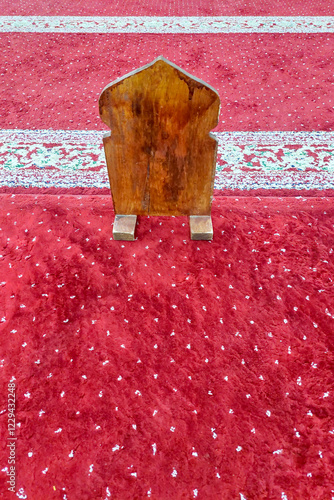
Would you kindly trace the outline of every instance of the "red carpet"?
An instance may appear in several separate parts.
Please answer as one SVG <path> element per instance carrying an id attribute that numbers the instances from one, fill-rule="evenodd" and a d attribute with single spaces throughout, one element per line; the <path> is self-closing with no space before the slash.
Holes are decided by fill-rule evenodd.
<path id="1" fill-rule="evenodd" d="M 4 387 L 14 376 L 17 387 L 17 471 L 18 497 L 39 500 L 60 499 L 227 499 L 331 499 L 334 487 L 333 354 L 334 294 L 333 290 L 334 208 L 329 198 L 225 198 L 217 195 L 213 207 L 214 240 L 210 243 L 189 241 L 187 218 L 140 218 L 137 241 L 128 244 L 111 240 L 113 213 L 109 196 L 1 195 L 1 278 L 1 371 Z M 8 450 L 1 449 L 1 465 L 7 462 Z M 1 475 L 2 491 L 6 490 L 6 474 Z M 2 426 L 6 428 L 7 414 L 1 412 Z M 9 492 L 0 498 L 15 498 Z M 3 405 L 8 395 L 2 390 Z"/>
<path id="2" fill-rule="evenodd" d="M 0 81 L 0 102 L 2 110 L 0 124 L 1 128 L 44 129 L 99 130 L 104 127 L 98 113 L 98 99 L 102 90 L 108 83 L 162 55 L 187 71 L 209 83 L 219 92 L 221 101 L 220 121 L 215 131 L 294 130 L 307 131 L 318 130 L 334 130 L 333 99 L 334 33 L 275 34 L 271 33 L 201 34 L 173 34 L 163 35 L 136 33 L 125 34 L 31 33 L 0 33 L 2 56 L 6 70 L 6 79 Z M 25 78 L 16 78 L 19 73 Z"/>
<path id="3" fill-rule="evenodd" d="M 333 15 L 332 0 L 272 0 L 268 1 L 254 0 L 180 0 L 142 1 L 130 0 L 126 2 L 119 0 L 113 0 L 107 3 L 103 0 L 78 0 L 74 2 L 67 0 L 61 2 L 37 0 L 11 0 L 10 2 L 5 0 L 2 4 L 2 15 L 21 15 L 30 16 L 43 15 L 47 16 L 66 15 L 79 15 L 136 16 L 324 16 Z"/>
<path id="4" fill-rule="evenodd" d="M 1 77 L 0 82 L 0 359 L 1 398 L 0 499 L 45 500 L 334 500 L 334 183 L 334 118 L 333 110 L 334 34 L 333 0 L 243 0 L 79 1 L 0 0 Z M 217 133 L 219 145 L 213 209 L 214 241 L 191 242 L 187 218 L 140 218 L 135 242 L 112 241 L 113 212 L 101 142 L 103 125 L 98 114 L 98 97 L 106 84 L 161 55 L 217 88 L 222 102 Z M 9 492 L 8 382 L 16 383 L 16 493 Z M 215 16 L 238 16 L 220 25 Z"/>

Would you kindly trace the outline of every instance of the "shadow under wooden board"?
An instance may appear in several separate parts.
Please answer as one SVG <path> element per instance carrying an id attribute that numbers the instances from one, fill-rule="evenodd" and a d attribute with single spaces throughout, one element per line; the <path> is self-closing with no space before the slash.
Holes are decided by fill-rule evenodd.
<path id="1" fill-rule="evenodd" d="M 103 139 L 111 190 L 116 217 L 113 232 L 115 239 L 134 239 L 134 235 L 137 215 L 188 215 L 190 220 L 191 239 L 212 239 L 213 234 L 211 216 L 211 207 L 216 164 L 217 142 L 210 132 L 218 123 L 220 101 L 218 93 L 209 85 L 184 71 L 173 63 L 160 56 L 151 63 L 111 83 L 102 91 L 99 101 L 99 108 L 101 119 L 111 130 Z M 133 216 L 129 220 L 124 216 Z"/>

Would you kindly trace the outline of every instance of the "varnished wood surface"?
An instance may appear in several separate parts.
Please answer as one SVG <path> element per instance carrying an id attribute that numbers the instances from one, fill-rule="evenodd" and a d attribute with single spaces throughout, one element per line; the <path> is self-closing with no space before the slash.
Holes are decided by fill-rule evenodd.
<path id="1" fill-rule="evenodd" d="M 135 234 L 137 215 L 116 215 L 115 218 L 113 228 L 113 236 L 114 240 L 120 240 L 135 241 Z"/>
<path id="2" fill-rule="evenodd" d="M 189 216 L 190 234 L 192 240 L 212 240 L 213 236 L 213 228 L 211 216 L 193 216 Z"/>
<path id="3" fill-rule="evenodd" d="M 99 102 L 100 114 L 103 121 L 111 130 L 110 135 L 103 138 L 115 213 L 120 214 L 153 215 L 210 215 L 215 169 L 217 142 L 209 132 L 217 125 L 220 103 L 218 94 L 213 88 L 160 57 L 152 63 L 126 76 L 107 86 L 101 94 Z"/>

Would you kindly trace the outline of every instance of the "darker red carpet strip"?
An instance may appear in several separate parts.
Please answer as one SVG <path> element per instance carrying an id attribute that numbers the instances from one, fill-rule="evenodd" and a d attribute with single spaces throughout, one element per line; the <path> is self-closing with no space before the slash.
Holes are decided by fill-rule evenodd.
<path id="1" fill-rule="evenodd" d="M 141 218 L 136 242 L 112 241 L 113 210 L 109 196 L 1 195 L 0 260 L 1 289 L 0 322 L 1 408 L 7 401 L 6 385 L 15 376 L 17 414 L 17 488 L 33 500 L 58 499 L 78 500 L 107 499 L 267 499 L 328 499 L 332 497 L 334 456 L 333 353 L 334 294 L 333 289 L 334 209 L 330 198 L 250 198 L 216 197 L 213 206 L 214 241 L 190 242 L 187 218 Z M 1 448 L 1 465 L 7 461 L 7 449 Z M 0 414 L 1 426 L 6 429 L 6 413 Z"/>
<path id="2" fill-rule="evenodd" d="M 100 16 L 269 16 L 327 16 L 333 14 L 333 0 L 319 0 L 315 1 L 295 0 L 273 0 L 266 2 L 259 0 L 164 0 L 156 1 L 146 0 L 139 2 L 135 0 L 129 0 L 125 2 L 121 0 L 114 0 L 110 3 L 103 0 L 76 0 L 76 2 L 65 0 L 61 2 L 37 0 L 32 0 L 28 2 L 20 0 L 5 1 L 0 15 L 38 15 L 49 16 L 62 15 L 85 16 L 89 15 Z"/>

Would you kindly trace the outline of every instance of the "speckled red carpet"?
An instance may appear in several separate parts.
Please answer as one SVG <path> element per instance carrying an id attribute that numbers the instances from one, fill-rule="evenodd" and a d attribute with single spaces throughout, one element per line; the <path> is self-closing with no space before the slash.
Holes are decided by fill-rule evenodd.
<path id="1" fill-rule="evenodd" d="M 113 212 L 109 196 L 2 195 L 0 228 L 1 248 L 1 338 L 0 355 L 2 383 L 14 381 L 17 387 L 17 480 L 19 498 L 88 500 L 97 499 L 282 499 L 330 499 L 334 484 L 333 453 L 334 293 L 333 289 L 334 209 L 329 198 L 216 198 L 213 207 L 214 239 L 211 243 L 189 241 L 187 218 L 140 218 L 136 242 L 127 243 L 112 241 Z M 6 464 L 8 450 L 1 450 L 1 464 Z M 8 416 L 2 411 L 2 426 Z M 3 491 L 6 474 L 1 475 Z M 1 404 L 8 398 L 4 390 Z"/>
<path id="2" fill-rule="evenodd" d="M 333 112 L 334 36 L 334 0 L 243 0 L 79 1 L 0 0 L 0 403 L 0 500 L 334 500 L 334 116 Z M 214 241 L 191 242 L 187 218 L 140 218 L 135 242 L 112 241 L 113 212 L 102 145 L 102 128 L 96 101 L 104 85 L 162 55 L 218 89 L 222 106 L 216 136 L 219 144 L 213 208 Z M 10 459 L 15 461 L 15 487 L 9 489 Z M 11 392 L 15 383 L 15 406 Z"/>

